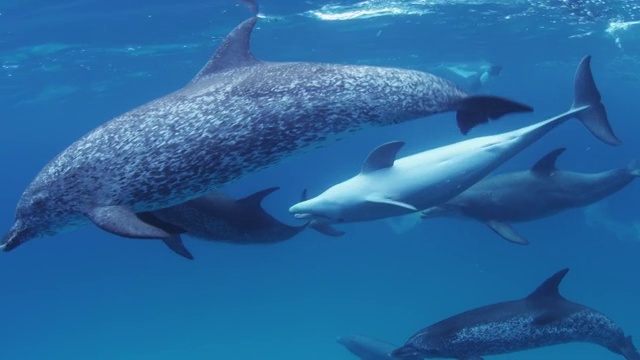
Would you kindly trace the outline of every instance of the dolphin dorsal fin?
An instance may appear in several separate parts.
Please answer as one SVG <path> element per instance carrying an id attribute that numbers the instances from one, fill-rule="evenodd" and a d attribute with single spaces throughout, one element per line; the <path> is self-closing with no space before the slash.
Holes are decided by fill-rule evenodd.
<path id="1" fill-rule="evenodd" d="M 280 189 L 277 187 L 272 187 L 257 192 L 237 200 L 237 202 L 247 206 L 255 206 L 260 207 L 261 203 L 265 197 L 274 192 Z"/>
<path id="2" fill-rule="evenodd" d="M 563 298 L 562 297 L 559 292 L 558 288 L 560 283 L 568 272 L 569 271 L 568 267 L 559 271 L 553 275 L 543 282 L 540 286 L 527 296 L 527 299 L 559 298 Z"/>
<path id="3" fill-rule="evenodd" d="M 557 158 L 567 149 L 565 148 L 557 148 L 544 156 L 535 163 L 531 169 L 532 172 L 542 175 L 548 175 L 557 170 L 556 163 Z"/>
<path id="4" fill-rule="evenodd" d="M 211 58 L 199 72 L 190 82 L 195 83 L 213 74 L 223 72 L 231 69 L 250 66 L 260 62 L 252 55 L 250 47 L 250 40 L 252 32 L 257 20 L 257 16 L 253 16 L 240 24 L 227 35 Z"/>
<path id="5" fill-rule="evenodd" d="M 405 143 L 400 141 L 392 141 L 379 146 L 371 152 L 363 164 L 361 171 L 364 174 L 377 170 L 392 167 L 395 161 L 398 152 Z"/>

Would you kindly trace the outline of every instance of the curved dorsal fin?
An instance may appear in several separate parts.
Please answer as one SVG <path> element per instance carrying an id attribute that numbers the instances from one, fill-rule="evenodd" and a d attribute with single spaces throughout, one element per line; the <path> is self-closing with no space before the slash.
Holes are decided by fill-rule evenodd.
<path id="1" fill-rule="evenodd" d="M 371 152 L 363 164 L 361 171 L 361 173 L 368 173 L 380 169 L 392 167 L 395 161 L 398 152 L 405 143 L 401 141 L 393 141 L 379 146 Z"/>
<path id="2" fill-rule="evenodd" d="M 559 271 L 550 277 L 546 280 L 537 288 L 531 293 L 527 297 L 527 299 L 531 299 L 556 298 L 562 298 L 559 292 L 558 287 L 560 283 L 568 272 L 569 271 L 568 267 Z"/>
<path id="3" fill-rule="evenodd" d="M 279 187 L 272 187 L 257 192 L 240 199 L 235 202 L 237 202 L 247 206 L 253 206 L 260 207 L 262 202 L 264 198 L 275 191 L 279 190 Z"/>
<path id="4" fill-rule="evenodd" d="M 535 163 L 531 169 L 532 172 L 542 175 L 548 175 L 556 170 L 557 170 L 556 165 L 556 161 L 559 156 L 567 149 L 565 148 L 557 148 L 544 156 Z"/>
<path id="5" fill-rule="evenodd" d="M 212 74 L 226 71 L 231 69 L 253 65 L 260 62 L 252 55 L 250 47 L 250 40 L 252 32 L 257 20 L 257 16 L 253 16 L 243 22 L 230 32 L 224 39 L 214 54 L 207 63 L 191 81 L 191 83 L 195 83 Z"/>

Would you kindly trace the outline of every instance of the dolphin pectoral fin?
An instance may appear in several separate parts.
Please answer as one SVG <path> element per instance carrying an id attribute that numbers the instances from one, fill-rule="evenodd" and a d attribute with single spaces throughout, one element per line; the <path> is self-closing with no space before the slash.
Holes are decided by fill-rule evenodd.
<path id="1" fill-rule="evenodd" d="M 369 195 L 365 200 L 369 202 L 387 205 L 390 205 L 404 208 L 405 209 L 415 212 L 419 211 L 418 210 L 417 208 L 409 204 L 391 199 L 385 197 L 373 195 Z"/>
<path id="2" fill-rule="evenodd" d="M 164 243 L 166 245 L 173 251 L 179 255 L 185 258 L 192 260 L 194 259 L 193 255 L 189 251 L 184 245 L 180 236 L 181 235 L 173 235 L 175 236 L 166 237 L 161 239 Z"/>
<path id="3" fill-rule="evenodd" d="M 131 209 L 123 206 L 105 206 L 94 208 L 85 215 L 97 226 L 104 230 L 113 234 L 128 238 L 149 239 L 160 239 L 172 236 L 165 231 L 159 228 L 142 221 Z"/>
<path id="4" fill-rule="evenodd" d="M 327 223 L 321 223 L 316 221 L 312 221 L 309 225 L 309 227 L 324 235 L 333 237 L 337 237 L 341 236 L 345 234 L 345 232 L 337 230 Z"/>
<path id="5" fill-rule="evenodd" d="M 487 221 L 486 225 L 503 238 L 507 241 L 522 245 L 527 245 L 530 243 L 515 231 L 510 224 L 504 222 L 496 221 Z"/>
<path id="6" fill-rule="evenodd" d="M 532 112 L 533 108 L 527 105 L 503 98 L 494 96 L 469 96 L 459 101 L 455 109 L 457 112 L 456 117 L 458 126 L 461 132 L 466 135 L 471 129 L 480 124 L 487 123 L 491 120 L 497 119 L 509 113 Z"/>

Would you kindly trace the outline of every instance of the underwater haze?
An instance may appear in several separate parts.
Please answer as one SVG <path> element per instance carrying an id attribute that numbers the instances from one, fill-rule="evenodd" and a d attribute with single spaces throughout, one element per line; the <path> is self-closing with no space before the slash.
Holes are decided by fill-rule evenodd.
<path id="1" fill-rule="evenodd" d="M 159 241 L 125 239 L 91 226 L 35 240 L 11 252 L 0 254 L 0 313 L 0 359 L 72 359 L 117 360 L 214 359 L 341 360 L 357 359 L 335 340 L 339 335 L 362 334 L 401 345 L 415 332 L 438 320 L 483 305 L 524 297 L 549 276 L 566 266 L 571 269 L 559 290 L 565 297 L 603 312 L 640 342 L 640 183 L 632 183 L 623 190 L 591 206 L 516 225 L 531 244 L 523 247 L 504 241 L 480 222 L 456 219 L 419 220 L 415 215 L 369 222 L 335 225 L 346 235 L 329 238 L 309 229 L 279 244 L 243 246 L 185 238 L 185 244 L 195 256 L 193 262 L 177 256 Z M 625 167 L 640 156 L 640 1 L 570 0 L 409 0 L 330 1 L 263 0 L 251 44 L 254 55 L 260 60 L 325 62 L 384 66 L 428 71 L 466 87 L 464 72 L 474 73 L 488 64 L 502 65 L 501 74 L 487 82 L 478 92 L 516 99 L 534 107 L 534 113 L 512 116 L 477 127 L 466 136 L 459 133 L 453 112 L 392 126 L 361 131 L 342 140 L 239 179 L 220 189 L 238 198 L 272 186 L 281 187 L 262 204 L 275 217 L 288 224 L 302 224 L 288 212 L 305 187 L 312 196 L 356 174 L 370 151 L 386 141 L 406 141 L 400 157 L 473 137 L 512 130 L 566 111 L 572 103 L 574 70 L 584 55 L 592 55 L 592 69 L 612 126 L 623 145 L 614 148 L 596 140 L 576 121 L 569 121 L 500 167 L 495 173 L 529 169 L 542 155 L 560 146 L 568 149 L 558 161 L 559 168 L 587 173 Z M 0 4 L 0 107 L 2 111 L 0 138 L 0 167 L 4 175 L 0 195 L 0 228 L 10 229 L 20 195 L 47 162 L 85 133 L 116 116 L 185 85 L 195 76 L 230 30 L 251 15 L 243 4 L 234 0 L 137 1 L 3 0 Z M 497 356 L 485 359 L 623 359 L 594 344 L 574 343 Z"/>

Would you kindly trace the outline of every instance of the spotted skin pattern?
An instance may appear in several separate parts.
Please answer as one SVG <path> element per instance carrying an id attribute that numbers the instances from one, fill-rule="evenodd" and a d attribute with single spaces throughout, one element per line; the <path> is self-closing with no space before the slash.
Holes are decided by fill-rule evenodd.
<path id="1" fill-rule="evenodd" d="M 423 329 L 412 336 L 401 348 L 394 350 L 391 354 L 400 359 L 408 359 L 414 356 L 432 358 L 480 359 L 481 356 L 503 354 L 530 349 L 573 342 L 584 342 L 593 343 L 604 347 L 615 353 L 624 355 L 628 359 L 639 359 L 640 355 L 631 342 L 631 337 L 625 337 L 623 330 L 610 319 L 601 313 L 586 306 L 566 300 L 557 292 L 557 286 L 569 269 L 564 269 L 547 280 L 535 291 L 524 299 L 499 303 L 477 308 L 448 318 Z"/>
<path id="2" fill-rule="evenodd" d="M 4 238 L 5 250 L 9 250 L 21 242 L 40 236 L 51 235 L 89 223 L 86 213 L 97 207 L 122 205 L 135 212 L 150 211 L 175 205 L 193 199 L 245 175 L 276 164 L 287 156 L 303 153 L 367 127 L 384 126 L 455 109 L 457 102 L 467 96 L 463 90 L 445 80 L 424 72 L 380 67 L 305 63 L 273 63 L 253 61 L 250 65 L 228 68 L 218 66 L 213 73 L 205 73 L 223 59 L 213 57 L 196 79 L 183 88 L 132 110 L 100 126 L 77 141 L 47 164 L 22 195 L 16 210 L 16 223 Z M 247 42 L 256 20 L 255 16 L 240 25 L 223 41 L 223 46 L 230 47 L 236 42 Z"/>

